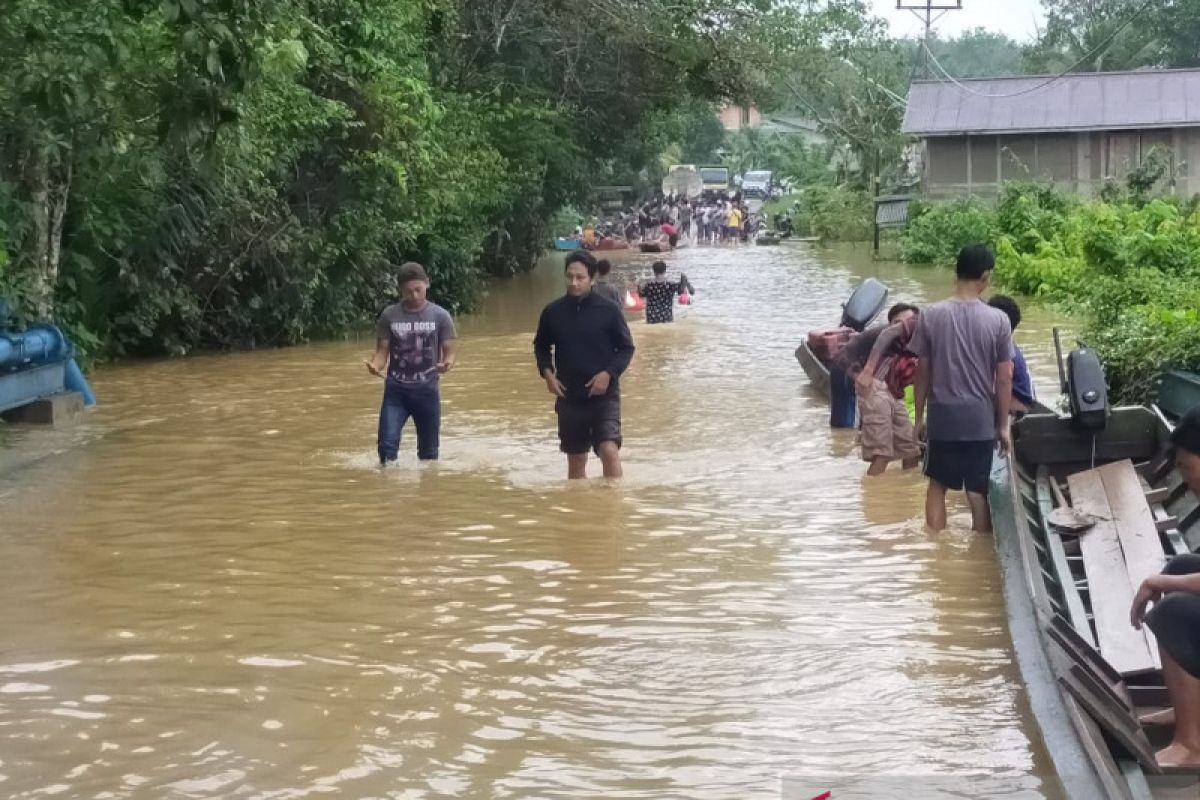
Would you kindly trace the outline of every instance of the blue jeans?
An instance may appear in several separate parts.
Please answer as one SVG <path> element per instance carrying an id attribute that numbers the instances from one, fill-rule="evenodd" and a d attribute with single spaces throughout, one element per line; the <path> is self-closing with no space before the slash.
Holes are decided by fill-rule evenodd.
<path id="1" fill-rule="evenodd" d="M 402 430 L 409 417 L 413 419 L 417 435 L 417 455 L 420 460 L 436 460 L 439 454 L 440 432 L 440 393 L 437 385 L 408 387 L 387 381 L 380 413 L 378 435 L 378 452 L 381 464 L 396 460 L 398 454 Z"/>

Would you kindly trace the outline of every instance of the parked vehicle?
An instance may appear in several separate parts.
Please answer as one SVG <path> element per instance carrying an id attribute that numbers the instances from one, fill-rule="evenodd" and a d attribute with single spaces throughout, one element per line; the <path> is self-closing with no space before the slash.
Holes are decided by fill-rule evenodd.
<path id="1" fill-rule="evenodd" d="M 746 198 L 753 198 L 768 199 L 774 196 L 775 188 L 772 171 L 749 171 L 743 177 L 741 189 Z"/>
<path id="2" fill-rule="evenodd" d="M 728 168 L 723 166 L 701 166 L 699 171 L 702 182 L 702 187 L 704 191 L 714 191 L 723 193 L 728 191 L 730 184 L 730 173 Z"/>

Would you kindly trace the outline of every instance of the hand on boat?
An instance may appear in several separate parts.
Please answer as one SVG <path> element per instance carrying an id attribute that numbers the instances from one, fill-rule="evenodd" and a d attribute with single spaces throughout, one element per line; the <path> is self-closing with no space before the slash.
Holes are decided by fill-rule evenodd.
<path id="1" fill-rule="evenodd" d="M 1153 581 L 1159 576 L 1152 576 L 1145 579 L 1140 586 L 1135 596 L 1131 609 L 1130 621 L 1134 628 L 1140 630 L 1147 612 L 1147 606 L 1158 601 L 1162 594 Z"/>
<path id="2" fill-rule="evenodd" d="M 998 453 L 1001 458 L 1006 458 L 1012 447 L 1010 430 L 1006 426 L 997 430 L 996 435 Z"/>

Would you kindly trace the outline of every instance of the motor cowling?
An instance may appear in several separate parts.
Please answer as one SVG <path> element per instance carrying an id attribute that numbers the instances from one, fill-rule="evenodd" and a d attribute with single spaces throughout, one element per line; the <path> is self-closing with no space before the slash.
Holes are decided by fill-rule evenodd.
<path id="1" fill-rule="evenodd" d="M 1106 377 L 1098 353 L 1082 344 L 1067 355 L 1067 392 L 1071 417 L 1074 424 L 1083 429 L 1097 431 L 1105 429 L 1111 410 L 1107 394 Z"/>

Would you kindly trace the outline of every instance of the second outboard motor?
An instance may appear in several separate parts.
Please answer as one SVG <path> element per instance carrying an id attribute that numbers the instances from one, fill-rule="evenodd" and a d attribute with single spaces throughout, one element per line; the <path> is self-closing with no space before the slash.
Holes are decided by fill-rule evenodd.
<path id="1" fill-rule="evenodd" d="M 1055 344 L 1059 357 L 1060 378 L 1063 390 L 1067 396 L 1071 418 L 1075 426 L 1089 431 L 1099 431 L 1105 429 L 1111 410 L 1108 399 L 1105 373 L 1098 355 L 1094 350 L 1081 343 L 1067 355 L 1064 375 L 1058 329 L 1054 329 Z"/>

